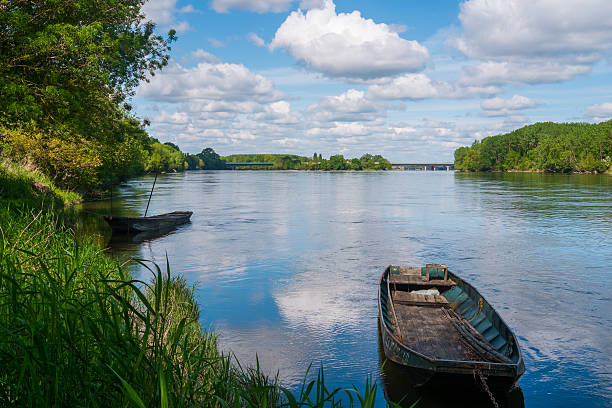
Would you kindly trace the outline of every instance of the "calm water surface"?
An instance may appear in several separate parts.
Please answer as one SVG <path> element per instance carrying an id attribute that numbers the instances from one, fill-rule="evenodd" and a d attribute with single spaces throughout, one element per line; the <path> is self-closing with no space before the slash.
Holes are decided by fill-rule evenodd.
<path id="1" fill-rule="evenodd" d="M 403 384 L 388 368 L 380 375 L 377 324 L 377 282 L 387 264 L 446 263 L 454 271 L 475 285 L 518 335 L 527 368 L 520 382 L 522 392 L 512 394 L 510 405 L 527 407 L 608 406 L 612 405 L 612 176 L 520 174 L 463 174 L 451 172 L 388 172 L 332 173 L 253 171 L 197 171 L 159 176 L 149 212 L 153 214 L 177 210 L 193 210 L 192 222 L 157 240 L 135 243 L 106 241 L 113 252 L 164 262 L 167 252 L 173 272 L 182 274 L 197 286 L 203 324 L 221 333 L 221 345 L 245 361 L 254 361 L 256 353 L 268 372 L 279 370 L 282 382 L 292 387 L 299 383 L 309 364 L 324 364 L 327 378 L 332 386 L 362 386 L 370 373 L 390 391 Z M 153 177 L 133 180 L 114 193 L 113 211 L 115 215 L 142 215 Z M 480 391 L 450 397 L 410 389 L 410 398 L 423 398 L 418 406 L 486 406 L 488 401 Z M 109 201 L 87 203 L 87 210 L 108 213 Z M 378 395 L 380 405 L 385 405 L 382 392 Z"/>

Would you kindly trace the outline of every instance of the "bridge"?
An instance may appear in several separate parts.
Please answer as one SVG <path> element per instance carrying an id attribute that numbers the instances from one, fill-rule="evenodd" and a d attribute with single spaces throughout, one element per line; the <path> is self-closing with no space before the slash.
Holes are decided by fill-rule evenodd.
<path id="1" fill-rule="evenodd" d="M 454 170 L 454 163 L 392 163 L 392 169 L 399 170 L 404 170 L 439 171 L 441 170 L 444 171 Z"/>
<path id="2" fill-rule="evenodd" d="M 253 167 L 266 166 L 270 167 L 274 165 L 274 162 L 226 162 L 226 166 L 229 168 L 234 169 L 237 167 Z"/>

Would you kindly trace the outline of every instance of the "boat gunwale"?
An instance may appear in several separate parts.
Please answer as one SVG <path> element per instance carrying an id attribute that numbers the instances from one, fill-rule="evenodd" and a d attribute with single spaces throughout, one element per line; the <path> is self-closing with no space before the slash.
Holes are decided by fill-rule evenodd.
<path id="1" fill-rule="evenodd" d="M 387 334 L 396 344 L 396 345 L 410 353 L 414 354 L 422 358 L 435 365 L 441 365 L 448 363 L 454 365 L 459 364 L 464 366 L 468 365 L 478 367 L 501 367 L 516 368 L 516 374 L 517 378 L 523 373 L 518 370 L 521 365 L 522 359 L 521 350 L 514 333 L 495 309 L 491 306 L 500 320 L 508 329 L 515 343 L 518 357 L 516 362 L 509 363 L 505 363 L 480 361 L 452 360 L 434 359 L 422 354 L 406 345 L 396 337 L 387 325 L 382 317 L 381 290 L 383 283 L 383 279 L 388 276 L 392 265 L 389 265 L 382 274 L 379 281 L 378 300 L 378 310 L 381 317 L 381 324 Z M 462 283 L 470 287 L 480 295 L 485 303 L 486 301 L 483 295 L 470 284 L 449 270 L 448 276 L 458 280 Z M 498 372 L 497 376 L 509 376 Z M 435 366 L 432 370 L 430 371 L 437 371 Z M 394 300 L 390 299 L 391 303 Z"/>
<path id="2" fill-rule="evenodd" d="M 140 221 L 144 220 L 149 221 L 155 221 L 159 219 L 168 219 L 190 217 L 193 215 L 193 211 L 176 211 L 168 213 L 160 214 L 144 217 L 126 217 L 120 216 L 104 215 L 104 218 L 108 220 L 131 221 Z"/>

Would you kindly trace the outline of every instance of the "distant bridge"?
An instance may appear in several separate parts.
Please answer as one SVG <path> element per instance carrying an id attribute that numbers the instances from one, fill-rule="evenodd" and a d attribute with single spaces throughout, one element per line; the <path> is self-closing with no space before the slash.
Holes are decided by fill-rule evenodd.
<path id="1" fill-rule="evenodd" d="M 392 169 L 401 170 L 421 170 L 428 171 L 426 170 L 433 171 L 447 171 L 454 170 L 454 163 L 391 163 Z"/>
<path id="2" fill-rule="evenodd" d="M 232 169 L 234 169 L 237 167 L 246 167 L 267 166 L 273 166 L 275 162 L 226 162 L 226 166 Z"/>

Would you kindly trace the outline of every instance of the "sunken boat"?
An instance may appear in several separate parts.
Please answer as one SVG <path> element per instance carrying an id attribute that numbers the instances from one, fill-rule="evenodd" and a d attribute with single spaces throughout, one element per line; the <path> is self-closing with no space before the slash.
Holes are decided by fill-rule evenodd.
<path id="1" fill-rule="evenodd" d="M 378 302 L 380 331 L 385 357 L 409 370 L 413 384 L 417 386 L 434 383 L 436 378 L 453 379 L 463 384 L 470 382 L 478 385 L 485 382 L 497 390 L 509 390 L 515 385 L 525 369 L 519 346 L 515 335 L 495 310 L 474 287 L 448 270 L 446 265 L 428 264 L 424 267 L 388 266 L 380 278 Z"/>
<path id="2" fill-rule="evenodd" d="M 151 216 L 143 217 L 127 217 L 103 216 L 113 231 L 125 233 L 136 233 L 160 231 L 167 230 L 179 225 L 187 223 L 193 213 L 190 211 L 176 211 L 174 212 Z"/>

